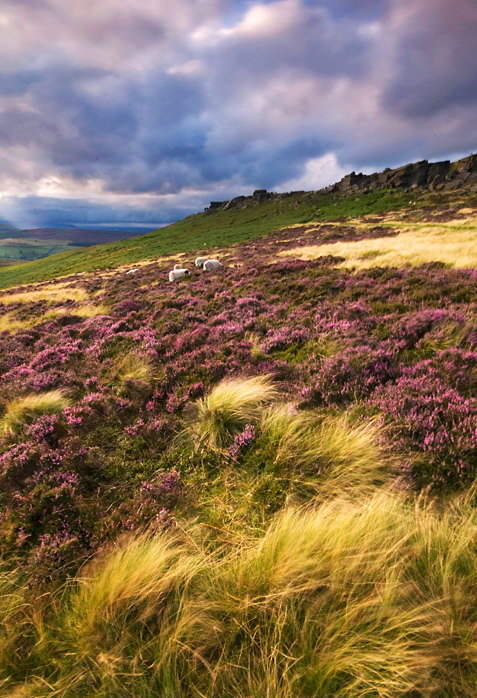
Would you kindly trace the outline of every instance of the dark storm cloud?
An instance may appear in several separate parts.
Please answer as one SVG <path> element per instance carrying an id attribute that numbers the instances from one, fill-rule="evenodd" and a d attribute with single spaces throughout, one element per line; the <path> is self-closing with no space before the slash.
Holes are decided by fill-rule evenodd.
<path id="1" fill-rule="evenodd" d="M 268 14 L 263 12 L 263 22 L 270 30 L 254 32 L 252 19 L 250 30 L 244 23 L 243 30 L 229 36 L 210 49 L 204 48 L 204 55 L 210 59 L 210 68 L 230 77 L 223 86 L 227 89 L 238 80 L 254 81 L 263 76 L 269 76 L 284 66 L 289 70 L 305 71 L 320 75 L 333 76 L 345 75 L 356 76 L 366 70 L 372 57 L 370 39 L 360 34 L 359 25 L 345 17 L 337 21 L 331 20 L 326 10 L 315 3 L 314 7 L 284 2 L 269 3 Z"/>
<path id="2" fill-rule="evenodd" d="M 329 177 L 339 176 L 341 167 L 373 169 L 426 157 L 438 158 L 475 149 L 477 141 L 477 74 L 475 63 L 477 4 L 474 0 L 246 0 L 177 0 L 173 5 L 165 0 L 103 0 L 92 8 L 90 0 L 66 3 L 61 0 L 5 0 L 3 15 L 8 24 L 0 49 L 0 60 L 5 72 L 0 75 L 0 191 L 13 212 L 22 206 L 38 225 L 48 220 L 80 223 L 84 218 L 161 222 L 216 198 L 224 198 L 259 187 L 284 189 L 322 161 L 335 164 Z M 78 197 L 72 192 L 77 181 Z"/>
<path id="3" fill-rule="evenodd" d="M 477 2 L 473 0 L 434 0 L 432 4 L 421 0 L 416 2 L 397 27 L 400 39 L 394 50 L 395 72 L 383 94 L 383 104 L 390 110 L 399 112 L 408 117 L 426 117 L 444 110 L 477 103 Z"/>

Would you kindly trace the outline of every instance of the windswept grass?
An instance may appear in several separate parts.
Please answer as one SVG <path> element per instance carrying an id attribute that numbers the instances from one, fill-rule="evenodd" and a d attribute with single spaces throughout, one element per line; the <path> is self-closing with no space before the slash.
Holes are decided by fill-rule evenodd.
<path id="1" fill-rule="evenodd" d="M 219 451 L 229 445 L 231 440 L 246 424 L 255 422 L 259 418 L 262 408 L 265 404 L 274 400 L 278 397 L 278 393 L 269 376 L 256 376 L 248 378 L 226 379 L 214 387 L 209 394 L 196 403 L 197 413 L 195 418 L 189 429 L 191 435 L 201 447 L 208 448 Z"/>
<path id="2" fill-rule="evenodd" d="M 70 405 L 70 400 L 62 390 L 58 389 L 39 394 L 34 393 L 21 397 L 15 399 L 7 403 L 4 414 L 0 419 L 0 433 L 7 434 L 15 434 L 19 432 L 26 426 L 42 415 L 54 414 L 60 412 L 66 407 Z"/>
<path id="3" fill-rule="evenodd" d="M 66 698 L 70 696 L 195 696 L 247 698 L 251 696 L 342 698 L 440 695 L 449 698 L 474 698 L 477 678 L 476 622 L 475 617 L 477 563 L 474 550 L 477 531 L 477 514 L 469 501 L 459 500 L 444 513 L 422 500 L 410 505 L 398 496 L 378 491 L 373 497 L 353 500 L 335 497 L 305 509 L 286 507 L 260 536 L 211 552 L 201 543 L 201 531 L 194 525 L 182 533 L 176 529 L 151 537 L 128 538 L 84 570 L 75 587 L 58 597 L 50 608 L 35 615 L 40 637 L 35 651 L 45 659 L 29 674 L 44 679 L 35 696 Z"/>
<path id="4" fill-rule="evenodd" d="M 292 405 L 280 404 L 265 411 L 261 420 L 261 432 L 267 443 L 267 452 L 273 463 L 283 466 L 292 465 L 297 469 L 314 467 L 316 472 L 326 473 L 326 480 L 340 478 L 335 485 L 345 491 L 347 487 L 356 488 L 358 478 L 360 482 L 370 474 L 375 477 L 382 464 L 382 455 L 378 447 L 380 428 L 376 419 L 354 422 L 348 414 L 330 415 L 323 418 L 311 412 L 296 411 Z"/>
<path id="5" fill-rule="evenodd" d="M 365 269 L 376 266 L 400 267 L 408 264 L 417 265 L 437 261 L 456 267 L 471 268 L 477 266 L 477 218 L 459 225 L 446 224 L 416 225 L 406 224 L 404 231 L 395 236 L 360 240 L 352 242 L 341 242 L 303 247 L 298 247 L 280 252 L 279 256 L 309 260 L 328 255 L 344 257 L 345 261 L 337 266 L 345 268 L 354 268 Z"/>
<path id="6" fill-rule="evenodd" d="M 150 380 L 153 376 L 154 368 L 150 359 L 135 352 L 130 352 L 118 360 L 116 368 L 116 374 L 117 378 L 120 382 L 124 382 L 128 380 Z"/>

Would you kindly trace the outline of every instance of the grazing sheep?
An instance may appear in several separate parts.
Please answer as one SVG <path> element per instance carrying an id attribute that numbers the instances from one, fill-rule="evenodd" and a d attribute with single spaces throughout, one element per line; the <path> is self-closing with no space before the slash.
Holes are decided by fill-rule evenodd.
<path id="1" fill-rule="evenodd" d="M 195 266 L 198 268 L 202 268 L 205 261 L 206 262 L 208 259 L 208 257 L 197 257 L 195 261 Z"/>
<path id="2" fill-rule="evenodd" d="M 176 265 L 175 265 L 174 269 L 169 272 L 169 281 L 172 282 L 184 277 L 188 276 L 190 273 L 188 269 L 181 268 Z"/>
<path id="3" fill-rule="evenodd" d="M 222 264 L 216 259 L 208 259 L 204 262 L 203 267 L 204 271 L 212 271 L 222 267 Z"/>
<path id="4" fill-rule="evenodd" d="M 132 269 L 131 269 L 126 272 L 126 274 L 132 274 L 140 271 L 140 269 L 136 268 Z"/>

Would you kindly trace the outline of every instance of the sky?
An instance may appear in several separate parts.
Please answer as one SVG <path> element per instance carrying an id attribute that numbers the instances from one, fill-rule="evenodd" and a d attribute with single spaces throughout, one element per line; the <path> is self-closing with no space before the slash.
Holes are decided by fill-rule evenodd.
<path id="1" fill-rule="evenodd" d="M 225 200 L 263 187 L 271 191 L 312 190 L 328 185 L 353 170 L 371 172 L 417 160 L 455 159 L 477 151 L 477 0 L 87 0 L 1 0 L 0 15 L 0 219 L 20 227 L 88 225 L 153 227 L 200 210 L 211 200 Z"/>

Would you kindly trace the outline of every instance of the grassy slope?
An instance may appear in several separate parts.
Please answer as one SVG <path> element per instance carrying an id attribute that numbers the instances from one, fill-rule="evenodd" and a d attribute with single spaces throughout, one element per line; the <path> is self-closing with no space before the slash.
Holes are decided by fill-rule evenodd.
<path id="1" fill-rule="evenodd" d="M 409 202 L 409 192 L 384 190 L 379 192 L 343 198 L 331 193 L 311 195 L 297 194 L 282 200 L 270 200 L 252 208 L 220 211 L 212 215 L 197 214 L 146 235 L 82 250 L 63 253 L 22 265 L 0 269 L 0 288 L 46 280 L 74 273 L 110 268 L 160 256 L 211 248 L 258 238 L 283 226 L 313 220 L 322 221 L 400 208 Z"/>

